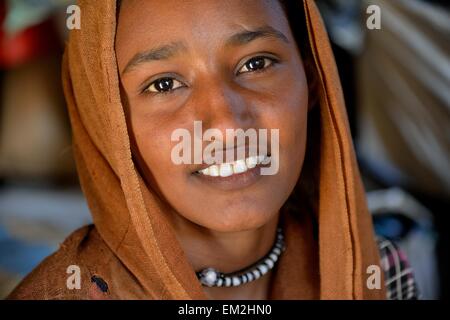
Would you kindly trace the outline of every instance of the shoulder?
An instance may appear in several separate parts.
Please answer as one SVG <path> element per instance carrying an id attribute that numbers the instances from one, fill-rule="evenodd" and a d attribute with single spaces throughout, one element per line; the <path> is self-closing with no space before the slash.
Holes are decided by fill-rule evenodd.
<path id="1" fill-rule="evenodd" d="M 99 235 L 94 225 L 88 225 L 75 231 L 62 243 L 57 251 L 45 259 L 29 274 L 24 278 L 8 297 L 7 299 L 36 300 L 59 299 L 82 299 L 92 294 L 91 286 L 82 286 L 86 288 L 71 288 L 71 280 L 76 286 L 76 281 L 86 281 L 98 284 L 97 278 L 95 278 L 95 269 L 93 266 L 97 263 L 99 258 L 102 262 L 107 263 L 111 256 L 110 251 Z M 72 275 L 81 277 L 79 279 L 71 278 Z M 100 283 L 100 289 L 102 289 L 102 283 Z"/>
<path id="2" fill-rule="evenodd" d="M 384 272 L 387 299 L 392 300 L 413 300 L 418 299 L 419 293 L 412 269 L 405 254 L 396 243 L 386 238 L 377 236 L 376 240 L 378 245 L 381 261 L 381 266 Z"/>

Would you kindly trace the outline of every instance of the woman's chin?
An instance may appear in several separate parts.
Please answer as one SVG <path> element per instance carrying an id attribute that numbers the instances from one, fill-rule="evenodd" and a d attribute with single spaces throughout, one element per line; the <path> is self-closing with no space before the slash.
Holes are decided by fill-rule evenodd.
<path id="1" fill-rule="evenodd" d="M 255 230 L 271 222 L 277 217 L 278 213 L 276 212 L 269 213 L 267 212 L 250 212 L 234 212 L 230 214 L 224 213 L 222 214 L 218 213 L 211 215 L 207 222 L 203 220 L 198 222 L 200 225 L 212 231 L 219 232 L 227 233 L 247 231 L 251 230 Z"/>

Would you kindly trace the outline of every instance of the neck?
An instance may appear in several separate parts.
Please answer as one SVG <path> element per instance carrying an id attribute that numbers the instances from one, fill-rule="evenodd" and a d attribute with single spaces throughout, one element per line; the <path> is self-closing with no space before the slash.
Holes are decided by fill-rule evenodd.
<path id="1" fill-rule="evenodd" d="M 225 273 L 235 272 L 248 267 L 266 255 L 270 250 L 275 241 L 276 233 L 278 222 L 278 213 L 273 220 L 258 228 L 244 231 L 232 232 L 218 232 L 210 230 L 195 224 L 181 217 L 176 219 L 175 225 L 175 229 L 178 239 L 195 271 L 210 267 Z M 271 272 L 257 280 L 237 287 L 204 288 L 205 293 L 212 299 L 267 299 L 270 284 Z"/>

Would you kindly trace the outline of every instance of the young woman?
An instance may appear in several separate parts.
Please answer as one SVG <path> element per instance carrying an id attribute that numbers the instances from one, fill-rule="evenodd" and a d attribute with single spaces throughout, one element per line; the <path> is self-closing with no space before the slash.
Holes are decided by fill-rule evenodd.
<path id="1" fill-rule="evenodd" d="M 63 78 L 73 131 L 73 142 L 80 180 L 94 219 L 94 224 L 78 230 L 63 243 L 60 249 L 34 270 L 12 294 L 10 298 L 73 299 L 384 299 L 387 295 L 382 271 L 390 266 L 383 265 L 367 208 L 351 141 L 339 80 L 325 30 L 313 1 L 232 0 L 228 1 L 205 0 L 199 1 L 104 0 L 80 2 L 82 17 L 81 29 L 73 31 L 65 52 Z M 226 129 L 279 132 L 268 137 L 266 150 L 257 157 L 250 156 L 250 148 L 244 145 L 244 156 L 220 163 L 192 162 L 175 163 L 172 153 L 177 144 L 172 135 L 180 129 L 196 138 L 195 122 L 201 122 L 202 130 L 212 129 L 222 134 L 223 151 L 228 151 Z M 275 174 L 262 175 L 263 169 L 277 163 Z M 200 149 L 207 149 L 207 141 L 201 140 Z M 79 270 L 81 280 L 71 284 Z"/>

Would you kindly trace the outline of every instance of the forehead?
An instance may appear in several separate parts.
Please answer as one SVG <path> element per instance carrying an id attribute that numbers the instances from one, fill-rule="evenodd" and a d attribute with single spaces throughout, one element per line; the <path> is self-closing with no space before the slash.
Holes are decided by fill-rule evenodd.
<path id="1" fill-rule="evenodd" d="M 279 20 L 282 13 L 281 4 L 276 0 L 171 0 L 122 0 L 119 14 L 120 28 L 136 30 L 137 32 L 144 29 L 150 25 L 158 26 L 158 29 L 165 30 L 182 25 L 191 30 L 195 30 L 193 27 L 204 29 L 204 23 L 213 22 L 217 25 L 221 23 L 231 23 L 235 21 L 249 20 L 258 21 Z"/>
<path id="2" fill-rule="evenodd" d="M 119 55 L 128 57 L 137 51 L 148 49 L 147 47 L 180 40 L 192 44 L 196 43 L 204 48 L 219 44 L 231 34 L 244 29 L 251 29 L 265 25 L 269 25 L 279 30 L 290 37 L 289 25 L 279 2 L 274 0 L 163 0 L 122 0 L 119 17 L 116 40 L 116 49 Z"/>

